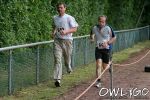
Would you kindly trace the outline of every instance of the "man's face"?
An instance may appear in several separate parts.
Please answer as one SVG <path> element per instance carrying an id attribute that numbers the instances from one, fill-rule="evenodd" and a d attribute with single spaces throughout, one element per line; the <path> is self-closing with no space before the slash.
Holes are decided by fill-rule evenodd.
<path id="1" fill-rule="evenodd" d="M 63 15 L 65 13 L 66 9 L 66 6 L 65 8 L 63 4 L 62 4 L 58 6 L 57 9 L 58 13 L 61 15 Z"/>
<path id="2" fill-rule="evenodd" d="M 99 25 L 102 27 L 106 25 L 106 18 L 104 17 L 100 17 L 99 21 Z"/>

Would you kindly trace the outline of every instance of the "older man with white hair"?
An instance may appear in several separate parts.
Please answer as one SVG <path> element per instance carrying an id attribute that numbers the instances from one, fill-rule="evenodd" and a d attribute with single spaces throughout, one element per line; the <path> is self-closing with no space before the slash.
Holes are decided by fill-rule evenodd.
<path id="1" fill-rule="evenodd" d="M 98 25 L 94 26 L 91 32 L 90 36 L 92 41 L 94 41 L 95 38 L 96 42 L 95 54 L 96 64 L 96 77 L 98 78 L 100 75 L 102 71 L 102 67 L 103 69 L 103 70 L 107 67 L 110 61 L 111 56 L 111 52 L 112 46 L 111 44 L 115 41 L 116 37 L 114 33 L 111 28 L 112 27 L 109 27 L 106 23 L 107 17 L 104 15 L 102 15 L 98 17 Z M 100 87 L 101 85 L 101 79 L 98 79 L 96 85 L 96 87 Z"/>

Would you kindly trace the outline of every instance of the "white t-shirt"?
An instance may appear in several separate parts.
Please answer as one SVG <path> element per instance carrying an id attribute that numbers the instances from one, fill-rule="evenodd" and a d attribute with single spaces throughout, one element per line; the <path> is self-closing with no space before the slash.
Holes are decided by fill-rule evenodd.
<path id="1" fill-rule="evenodd" d="M 98 49 L 103 49 L 105 48 L 102 48 L 101 44 L 102 46 L 102 43 L 109 41 L 111 37 L 111 33 L 110 35 L 111 31 L 110 27 L 106 25 L 107 26 L 102 27 L 101 30 L 98 26 L 94 26 L 92 30 L 92 33 L 95 34 L 96 40 L 96 47 L 100 48 Z M 106 49 L 109 49 L 109 44 L 108 47 Z"/>
<path id="2" fill-rule="evenodd" d="M 67 34 L 63 35 L 60 34 L 60 30 L 66 30 L 71 28 L 78 27 L 78 23 L 74 20 L 76 19 L 70 15 L 66 14 L 62 15 L 64 16 L 57 16 L 59 15 L 55 16 L 54 17 L 54 24 L 56 29 L 55 38 L 66 39 L 68 39 L 73 40 L 72 33 Z"/>

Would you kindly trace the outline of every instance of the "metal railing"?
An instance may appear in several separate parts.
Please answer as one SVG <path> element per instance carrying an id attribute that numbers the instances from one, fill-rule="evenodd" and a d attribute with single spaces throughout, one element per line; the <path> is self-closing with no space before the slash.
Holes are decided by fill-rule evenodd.
<path id="1" fill-rule="evenodd" d="M 8 47 L 0 48 L 0 96 L 6 95 L 8 94 L 12 94 L 16 91 L 19 90 L 24 87 L 36 84 L 43 81 L 48 81 L 46 80 L 52 79 L 53 73 L 53 66 L 54 62 L 53 55 L 53 41 L 43 41 L 45 42 L 40 42 L 28 44 L 14 46 Z M 72 63 L 73 68 L 77 66 L 90 63 L 94 61 L 95 44 L 90 42 L 89 39 L 89 35 L 84 36 L 76 37 L 75 37 L 73 42 L 73 46 Z M 149 40 L 150 39 L 149 26 L 139 28 L 126 30 L 116 31 L 115 31 L 117 38 L 116 42 L 113 47 L 113 51 L 116 52 L 132 46 L 138 42 L 145 40 Z"/>

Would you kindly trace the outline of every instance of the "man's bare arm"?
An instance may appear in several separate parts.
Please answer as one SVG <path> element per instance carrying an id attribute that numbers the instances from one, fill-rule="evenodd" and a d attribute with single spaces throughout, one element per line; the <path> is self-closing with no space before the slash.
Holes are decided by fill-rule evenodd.
<path id="1" fill-rule="evenodd" d="M 108 41 L 108 44 L 113 44 L 115 42 L 116 38 L 116 37 L 117 36 L 113 37 Z"/>

